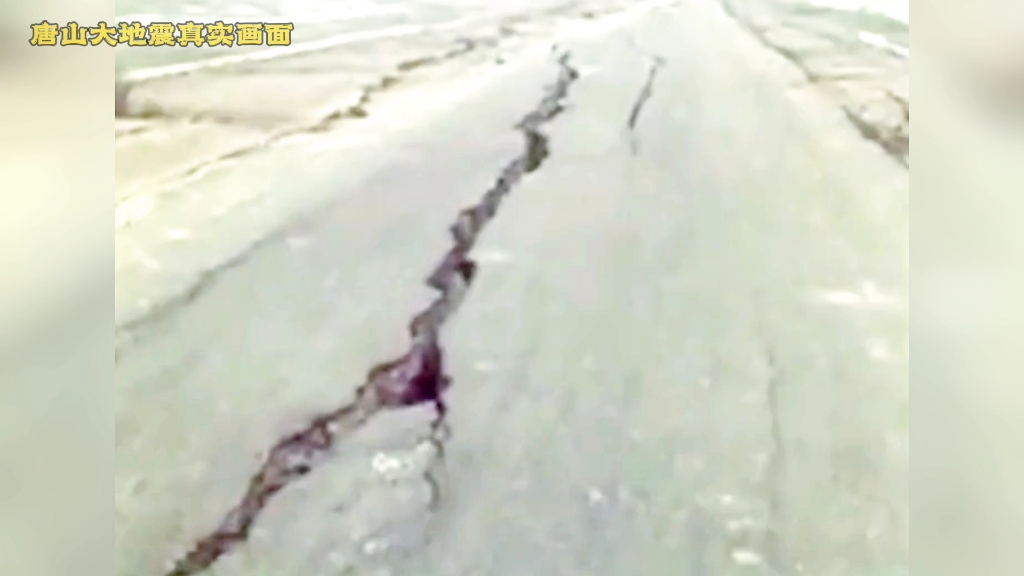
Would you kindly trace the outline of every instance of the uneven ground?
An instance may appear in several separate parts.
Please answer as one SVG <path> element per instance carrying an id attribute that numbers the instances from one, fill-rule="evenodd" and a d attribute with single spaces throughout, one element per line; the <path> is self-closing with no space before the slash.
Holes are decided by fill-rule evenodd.
<path id="1" fill-rule="evenodd" d="M 687 1 L 639 7 L 619 18 L 579 17 L 502 51 L 439 64 L 425 80 L 378 93 L 362 121 L 283 139 L 199 177 L 184 191 L 243 203 L 233 218 L 190 219 L 188 193 L 171 194 L 119 238 L 115 510 L 117 575 L 158 575 L 230 510 L 273 440 L 350 398 L 369 366 L 405 351 L 407 320 L 431 295 L 421 282 L 449 246 L 447 227 L 461 208 L 476 201 L 524 146 L 513 125 L 533 108 L 559 72 L 552 55 L 567 52 L 580 77 L 570 85 L 565 111 L 545 127 L 552 155 L 511 192 L 475 247 L 479 274 L 443 339 L 454 382 L 441 506 L 430 512 L 419 471 L 430 452 L 418 444 L 430 414 L 420 408 L 384 415 L 340 443 L 333 456 L 270 503 L 245 544 L 213 565 L 210 574 L 623 575 L 908 574 L 908 172 L 869 140 L 786 59 L 766 49 L 715 2 Z M 322 203 L 305 214 L 272 191 Z M 281 213 L 303 213 L 274 235 L 263 233 Z M 252 247 L 223 266 L 225 255 L 248 243 Z"/>

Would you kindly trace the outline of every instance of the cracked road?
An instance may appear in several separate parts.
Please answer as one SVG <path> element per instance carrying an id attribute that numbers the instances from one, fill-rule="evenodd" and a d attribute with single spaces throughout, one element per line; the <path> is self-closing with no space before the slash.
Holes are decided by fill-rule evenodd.
<path id="1" fill-rule="evenodd" d="M 117 575 L 161 575 L 224 520 L 275 443 L 352 398 L 371 367 L 407 352 L 409 319 L 435 298 L 423 281 L 452 246 L 450 227 L 462 209 L 477 203 L 521 154 L 527 171 L 491 215 L 461 229 L 485 226 L 468 255 L 476 264 L 471 283 L 439 335 L 452 385 L 445 394 L 450 430 L 443 461 L 424 437 L 435 414 L 430 406 L 385 411 L 340 440 L 270 500 L 238 546 L 197 572 L 219 575 L 573 575 L 908 574 L 908 173 L 800 82 L 799 70 L 762 48 L 713 3 L 682 1 L 503 61 L 497 74 L 453 110 L 374 150 L 372 169 L 347 170 L 344 149 L 317 153 L 337 165 L 331 181 L 337 197 L 213 275 L 204 289 L 134 326 L 117 359 L 115 526 Z M 556 113 L 542 127 L 546 156 L 514 128 L 557 83 L 561 53 L 575 72 Z M 293 187 L 323 185 L 295 164 L 287 177 Z M 438 477 L 441 499 L 431 508 L 426 469 Z"/>

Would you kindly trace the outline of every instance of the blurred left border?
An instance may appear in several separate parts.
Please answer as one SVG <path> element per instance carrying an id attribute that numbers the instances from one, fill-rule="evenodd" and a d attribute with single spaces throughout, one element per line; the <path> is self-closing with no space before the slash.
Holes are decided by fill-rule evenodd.
<path id="1" fill-rule="evenodd" d="M 34 23 L 114 23 L 114 2 L 107 0 L 44 0 L 40 2 L 0 4 L 0 228 L 0 468 L 0 572 L 6 576 L 108 575 L 114 573 L 112 492 L 114 428 L 113 419 L 113 240 L 109 212 L 114 184 L 114 49 L 108 45 L 40 45 L 32 42 Z"/>

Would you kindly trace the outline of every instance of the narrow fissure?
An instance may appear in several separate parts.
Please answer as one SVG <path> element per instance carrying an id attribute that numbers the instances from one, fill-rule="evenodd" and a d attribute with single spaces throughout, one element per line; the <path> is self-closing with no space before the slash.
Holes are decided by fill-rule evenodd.
<path id="1" fill-rule="evenodd" d="M 779 400 L 782 378 L 781 369 L 773 351 L 766 346 L 765 355 L 769 373 L 766 388 L 766 398 L 769 417 L 769 429 L 772 446 L 764 477 L 768 485 L 768 528 L 763 541 L 764 552 L 770 566 L 779 573 L 784 573 L 789 569 L 784 541 L 783 529 L 780 523 L 784 522 L 783 513 L 783 497 L 780 486 L 785 473 L 786 463 L 785 441 L 782 433 Z"/>

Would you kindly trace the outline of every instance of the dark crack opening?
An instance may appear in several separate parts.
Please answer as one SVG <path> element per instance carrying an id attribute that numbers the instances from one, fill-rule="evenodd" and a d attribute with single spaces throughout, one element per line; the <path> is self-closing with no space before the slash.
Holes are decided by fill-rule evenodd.
<path id="1" fill-rule="evenodd" d="M 876 144 L 889 156 L 904 167 L 909 169 L 909 152 L 910 146 L 909 125 L 909 101 L 888 90 L 887 97 L 901 109 L 903 118 L 901 122 L 894 126 L 882 126 L 866 119 L 859 111 L 840 103 L 839 106 L 847 119 L 857 130 L 861 137 Z M 725 2 L 724 6 L 726 13 L 765 47 L 779 54 L 799 69 L 810 84 L 814 85 L 837 80 L 837 78 L 820 74 L 809 67 L 801 56 L 794 51 L 771 41 L 768 37 L 768 29 L 757 26 L 742 16 L 730 2 Z"/>
<path id="2" fill-rule="evenodd" d="M 369 116 L 369 108 L 375 96 L 388 90 L 404 81 L 404 75 L 422 66 L 439 64 L 465 55 L 488 43 L 480 39 L 463 38 L 458 41 L 459 45 L 445 53 L 415 61 L 409 61 L 398 65 L 396 74 L 383 76 L 376 83 L 363 87 L 359 97 L 355 103 L 346 108 L 333 111 L 311 124 L 280 131 L 254 144 L 231 151 L 192 166 L 180 174 L 178 178 L 189 178 L 220 163 L 241 158 L 264 149 L 286 138 L 302 134 L 315 134 L 334 129 L 339 122 L 362 119 Z M 187 289 L 133 319 L 119 324 L 117 330 L 130 331 L 158 319 L 194 301 L 209 289 L 220 274 L 243 263 L 253 252 L 269 242 L 275 241 L 282 235 L 276 232 L 251 245 L 240 254 L 213 268 L 200 273 Z M 125 82 L 115 84 L 115 117 L 157 118 L 175 118 L 175 116 L 153 107 L 131 107 L 129 100 L 130 93 L 136 84 Z M 194 122 L 235 122 L 237 120 L 196 115 L 189 119 Z M 142 132 L 143 128 L 129 131 L 123 134 Z"/>
<path id="3" fill-rule="evenodd" d="M 765 480 L 767 484 L 768 500 L 769 527 L 764 536 L 763 546 L 766 559 L 771 567 L 779 573 L 785 573 L 789 567 L 782 531 L 780 524 L 784 521 L 783 496 L 780 487 L 785 474 L 786 464 L 786 447 L 782 429 L 780 407 L 780 389 L 784 375 L 773 351 L 766 344 L 765 357 L 769 373 L 766 389 L 767 406 L 769 417 L 769 431 L 772 447 L 765 472 Z"/>
<path id="4" fill-rule="evenodd" d="M 643 109 L 645 105 L 653 95 L 654 82 L 661 67 L 665 62 L 663 58 L 659 57 L 653 57 L 648 69 L 648 73 L 639 93 L 632 107 L 627 120 L 627 129 L 631 135 L 631 148 L 634 155 L 638 153 L 639 149 L 639 139 L 636 133 L 636 126 Z"/>
<path id="5" fill-rule="evenodd" d="M 436 412 L 429 434 L 422 440 L 436 447 L 436 463 L 442 462 L 448 431 L 445 419 L 447 408 L 443 396 L 453 381 L 445 372 L 439 330 L 457 309 L 474 278 L 478 264 L 468 256 L 480 233 L 497 212 L 501 201 L 525 175 L 538 169 L 549 156 L 549 140 L 540 129 L 564 110 L 562 102 L 579 73 L 569 63 L 569 53 L 558 58 L 559 74 L 536 107 L 515 126 L 524 136 L 523 151 L 505 166 L 490 189 L 485 192 L 479 202 L 460 211 L 450 228 L 453 244 L 425 281 L 440 294 L 430 305 L 412 317 L 409 324 L 411 342 L 406 354 L 372 367 L 352 401 L 315 417 L 304 428 L 281 439 L 272 447 L 235 507 L 227 513 L 217 528 L 196 542 L 165 576 L 191 576 L 205 571 L 227 553 L 247 540 L 252 526 L 275 494 L 308 473 L 329 454 L 333 445 L 346 434 L 359 428 L 378 412 L 426 404 L 434 405 Z M 430 466 L 424 478 L 431 488 L 431 505 L 437 505 L 439 489 Z"/>

